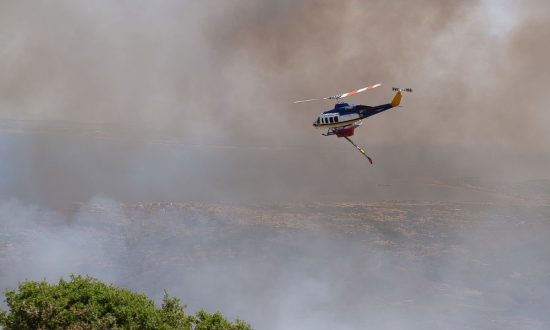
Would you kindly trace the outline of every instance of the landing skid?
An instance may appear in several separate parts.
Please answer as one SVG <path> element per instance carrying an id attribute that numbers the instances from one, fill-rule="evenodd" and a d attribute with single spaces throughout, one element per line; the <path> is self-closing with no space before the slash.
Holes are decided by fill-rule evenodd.
<path id="1" fill-rule="evenodd" d="M 347 140 L 354 146 L 367 158 L 371 165 L 372 163 L 373 165 L 373 160 L 368 156 L 365 150 L 358 146 L 350 139 L 346 136 L 342 136 Z"/>

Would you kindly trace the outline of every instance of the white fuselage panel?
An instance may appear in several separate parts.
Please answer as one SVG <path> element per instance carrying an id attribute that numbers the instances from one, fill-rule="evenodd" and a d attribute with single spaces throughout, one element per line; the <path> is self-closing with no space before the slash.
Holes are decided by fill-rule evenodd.
<path id="1" fill-rule="evenodd" d="M 341 115 L 337 113 L 323 113 L 318 116 L 317 120 L 314 124 L 315 127 L 320 128 L 328 128 L 343 127 L 351 125 L 358 121 L 362 118 L 356 113 L 347 114 Z"/>

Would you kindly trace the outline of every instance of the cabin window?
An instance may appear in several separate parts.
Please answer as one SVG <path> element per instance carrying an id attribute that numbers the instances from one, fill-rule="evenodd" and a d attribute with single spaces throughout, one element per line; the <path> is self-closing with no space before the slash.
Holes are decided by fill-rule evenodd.
<path id="1" fill-rule="evenodd" d="M 329 117 L 330 124 L 331 123 L 333 123 L 333 117 Z"/>
<path id="2" fill-rule="evenodd" d="M 334 122 L 337 123 L 338 123 L 338 117 L 334 117 Z"/>
<path id="3" fill-rule="evenodd" d="M 320 117 L 318 117 L 317 122 L 318 125 L 320 122 Z"/>
<path id="4" fill-rule="evenodd" d="M 328 124 L 328 118 L 325 117 L 324 119 L 324 123 L 327 124 Z"/>

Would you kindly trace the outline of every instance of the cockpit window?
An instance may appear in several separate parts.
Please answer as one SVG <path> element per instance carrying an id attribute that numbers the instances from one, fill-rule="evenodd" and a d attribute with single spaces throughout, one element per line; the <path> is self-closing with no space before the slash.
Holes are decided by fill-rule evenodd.
<path id="1" fill-rule="evenodd" d="M 318 117 L 317 120 L 317 124 L 321 123 L 320 122 L 320 117 Z"/>

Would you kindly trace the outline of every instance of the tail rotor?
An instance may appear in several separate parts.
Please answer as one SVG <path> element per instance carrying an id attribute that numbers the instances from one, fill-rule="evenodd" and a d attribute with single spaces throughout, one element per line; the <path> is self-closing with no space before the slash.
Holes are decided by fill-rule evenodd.
<path id="1" fill-rule="evenodd" d="M 412 94 L 413 90 L 412 88 L 404 88 L 392 87 L 392 90 L 396 92 L 411 92 Z"/>

